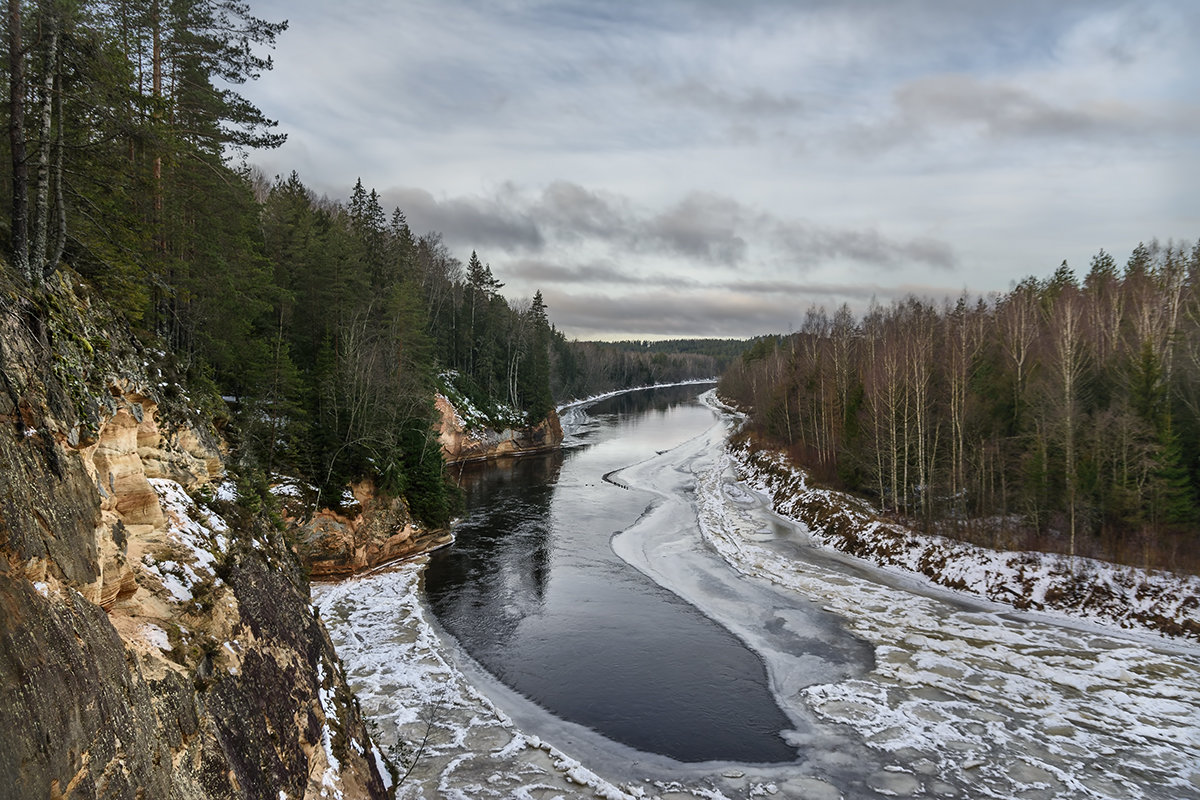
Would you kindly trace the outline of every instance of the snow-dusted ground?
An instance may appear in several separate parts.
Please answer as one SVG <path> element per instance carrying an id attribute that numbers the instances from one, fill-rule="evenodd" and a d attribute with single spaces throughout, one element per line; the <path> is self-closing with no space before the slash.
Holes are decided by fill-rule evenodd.
<path id="1" fill-rule="evenodd" d="M 341 657 L 366 718 L 374 724 L 376 745 L 386 749 L 405 775 L 397 790 L 397 798 L 446 798 L 450 799 L 576 797 L 632 798 L 646 796 L 640 786 L 616 787 L 548 743 L 518 730 L 504 713 L 465 677 L 434 628 L 418 593 L 423 558 L 336 584 L 314 585 L 312 596 Z"/>
<path id="2" fill-rule="evenodd" d="M 727 420 L 715 419 L 713 429 L 612 477 L 647 494 L 648 511 L 637 523 L 613 539 L 618 554 L 734 632 L 764 658 L 778 703 L 797 725 L 790 738 L 800 751 L 795 765 L 702 765 L 682 770 L 656 757 L 613 759 L 612 752 L 543 716 L 465 663 L 453 643 L 441 640 L 419 597 L 419 562 L 336 585 L 316 586 L 313 593 L 368 717 L 377 722 L 379 743 L 418 743 L 430 732 L 425 752 L 399 790 L 398 797 L 723 797 L 1200 798 L 1200 647 L 1095 624 L 1036 615 L 949 590 L 833 552 L 802 528 L 775 515 L 762 495 L 738 481 L 724 444 Z M 862 645 L 863 663 L 806 659 L 808 645 L 853 654 L 846 633 Z M 586 768 L 544 740 L 584 758 Z"/>
<path id="3" fill-rule="evenodd" d="M 706 539 L 739 571 L 793 590 L 823 604 L 875 648 L 876 669 L 859 678 L 808 687 L 801 693 L 805 704 L 823 718 L 855 728 L 873 749 L 902 756 L 911 767 L 903 788 L 930 787 L 940 779 L 969 786 L 971 797 L 1134 798 L 1200 798 L 1200 649 L 1065 618 L 1056 622 L 996 604 L 963 608 L 967 595 L 953 594 L 868 567 L 862 576 L 796 557 L 814 545 L 803 529 L 781 536 L 770 525 L 765 499 L 736 481 L 730 458 L 721 456 L 697 472 L 700 523 Z"/>
<path id="4" fill-rule="evenodd" d="M 693 379 L 682 381 L 655 384 L 627 389 L 620 389 L 598 394 L 585 398 L 571 400 L 556 406 L 558 412 L 574 408 L 583 408 L 601 400 L 633 392 L 654 389 L 670 388 L 679 386 L 702 385 L 717 383 L 718 378 L 707 378 Z"/>
<path id="5" fill-rule="evenodd" d="M 1200 577 L 1160 571 L 1151 571 L 1092 559 L 1037 552 L 1004 552 L 940 536 L 923 534 L 880 519 L 856 497 L 810 485 L 804 472 L 789 465 L 781 454 L 768 451 L 754 452 L 744 444 L 731 452 L 739 476 L 755 491 L 770 499 L 772 507 L 822 544 L 869 559 L 882 566 L 926 577 L 932 582 L 984 598 L 1015 604 L 1019 608 L 1065 613 L 1073 617 L 1200 640 Z"/>

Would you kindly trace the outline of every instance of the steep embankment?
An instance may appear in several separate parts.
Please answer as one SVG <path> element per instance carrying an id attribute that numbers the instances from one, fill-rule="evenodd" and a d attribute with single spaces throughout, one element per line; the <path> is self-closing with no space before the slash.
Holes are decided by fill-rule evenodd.
<path id="1" fill-rule="evenodd" d="M 1031 552 L 1002 552 L 935 535 L 920 534 L 878 516 L 862 502 L 850 496 L 811 485 L 805 473 L 789 464 L 782 454 L 755 446 L 743 437 L 731 443 L 730 452 L 739 478 L 769 497 L 774 511 L 803 524 L 815 539 L 838 550 L 887 566 L 920 574 L 937 584 L 1024 609 L 1061 612 L 1131 628 L 1142 627 L 1175 636 L 1200 639 L 1200 577 L 1155 572 L 1083 558 Z"/>
<path id="2" fill-rule="evenodd" d="M 315 487 L 297 479 L 279 479 L 271 489 L 279 500 L 290 536 L 297 544 L 298 552 L 314 579 L 341 579 L 396 560 L 432 550 L 453 541 L 449 530 L 427 529 L 415 520 L 403 498 L 386 496 L 370 481 L 360 481 L 347 489 L 337 511 L 323 506 Z M 535 425 L 513 425 L 497 431 L 480 422 L 481 414 L 463 413 L 443 394 L 435 398 L 439 416 L 438 437 L 447 465 L 541 452 L 560 446 L 564 436 L 556 411 Z M 508 415 L 516 419 L 520 413 L 510 410 Z"/>
<path id="3" fill-rule="evenodd" d="M 403 498 L 388 496 L 379 492 L 373 482 L 366 480 L 358 482 L 349 488 L 339 510 L 325 508 L 313 509 L 320 505 L 316 487 L 297 480 L 285 480 L 275 484 L 271 489 L 279 500 L 289 531 L 312 578 L 322 580 L 335 580 L 363 572 L 393 561 L 433 550 L 452 541 L 452 534 L 446 529 L 429 529 L 416 522 Z"/>
<path id="4" fill-rule="evenodd" d="M 302 569 L 278 530 L 226 501 L 197 502 L 223 474 L 219 440 L 209 422 L 191 413 L 187 396 L 148 365 L 156 356 L 143 350 L 70 276 L 55 276 L 53 289 L 32 299 L 0 285 L 0 691 L 0 797 L 221 798 L 384 797 L 385 787 L 374 749 L 326 632 L 311 608 Z"/>
<path id="5" fill-rule="evenodd" d="M 561 445 L 563 438 L 562 428 L 556 411 L 551 409 L 546 419 L 532 425 L 511 427 L 498 431 L 468 422 L 445 395 L 437 395 L 436 406 L 440 416 L 439 436 L 445 461 L 450 464 L 478 461 L 505 456 L 516 456 L 551 450 Z"/>

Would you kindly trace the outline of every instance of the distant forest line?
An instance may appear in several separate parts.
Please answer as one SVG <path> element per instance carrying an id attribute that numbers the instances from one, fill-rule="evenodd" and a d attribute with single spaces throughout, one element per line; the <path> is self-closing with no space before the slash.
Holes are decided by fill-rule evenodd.
<path id="1" fill-rule="evenodd" d="M 751 412 L 750 428 L 757 438 L 786 450 L 822 482 L 869 496 L 885 510 L 932 530 L 994 547 L 1055 550 L 1147 566 L 1198 571 L 1200 557 L 1200 246 L 1151 243 L 1136 247 L 1123 266 L 1101 249 L 1081 281 L 1065 262 L 1048 279 L 1026 278 L 1007 293 L 935 302 L 915 297 L 873 307 L 859 320 L 844 306 L 831 315 L 822 307 L 811 308 L 799 332 L 759 340 L 722 378 L 719 391 Z"/>

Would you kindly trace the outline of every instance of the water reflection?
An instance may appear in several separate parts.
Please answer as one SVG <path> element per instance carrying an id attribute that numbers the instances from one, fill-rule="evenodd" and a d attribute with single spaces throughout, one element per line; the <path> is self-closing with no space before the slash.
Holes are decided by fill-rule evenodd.
<path id="1" fill-rule="evenodd" d="M 711 412 L 696 403 L 697 386 L 620 395 L 597 404 L 580 438 L 588 444 L 567 451 L 463 470 L 469 515 L 456 529 L 456 545 L 434 555 L 425 573 L 426 594 L 441 624 L 493 675 L 561 718 L 577 722 L 638 749 L 667 755 L 681 761 L 733 760 L 752 762 L 792 761 L 798 755 L 779 735 L 790 724 L 769 693 L 764 665 L 736 637 L 614 555 L 609 544 L 611 535 L 635 522 L 654 498 L 602 482 L 603 474 L 689 440 L 712 424 Z"/>
<path id="2" fill-rule="evenodd" d="M 469 514 L 456 530 L 457 541 L 455 557 L 449 557 L 449 551 L 434 559 L 426 574 L 426 585 L 436 587 L 438 611 L 460 620 L 476 619 L 489 627 L 496 626 L 491 635 L 500 639 L 509 639 L 520 619 L 537 613 L 545 598 L 550 562 L 549 529 L 551 499 L 564 458 L 562 451 L 519 458 L 502 459 L 488 464 L 467 464 L 458 475 Z"/>

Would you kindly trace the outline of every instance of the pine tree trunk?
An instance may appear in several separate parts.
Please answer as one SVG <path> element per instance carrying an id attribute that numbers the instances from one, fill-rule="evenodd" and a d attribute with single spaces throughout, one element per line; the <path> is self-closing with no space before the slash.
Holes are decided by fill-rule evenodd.
<path id="1" fill-rule="evenodd" d="M 54 249 L 47 260 L 43 274 L 46 279 L 58 266 L 64 254 L 67 232 L 66 206 L 63 187 L 64 133 L 64 118 L 62 88 L 61 49 L 57 55 L 55 83 L 56 123 L 57 127 L 55 135 L 53 156 L 52 179 L 56 212 L 56 226 Z"/>
<path id="2" fill-rule="evenodd" d="M 33 219 L 33 241 L 29 258 L 29 271 L 39 283 L 47 271 L 50 221 L 51 153 L 54 75 L 55 71 L 58 36 L 57 16 L 51 13 L 46 21 L 49 28 L 46 47 L 39 113 L 39 126 L 35 215 Z"/>
<path id="3" fill-rule="evenodd" d="M 9 132 L 12 165 L 11 256 L 13 266 L 21 276 L 32 283 L 33 277 L 30 271 L 28 231 L 29 214 L 28 203 L 28 169 L 26 152 L 24 112 L 25 80 L 21 6 L 20 0 L 8 0 L 9 54 L 10 93 L 9 100 L 10 109 Z"/>

